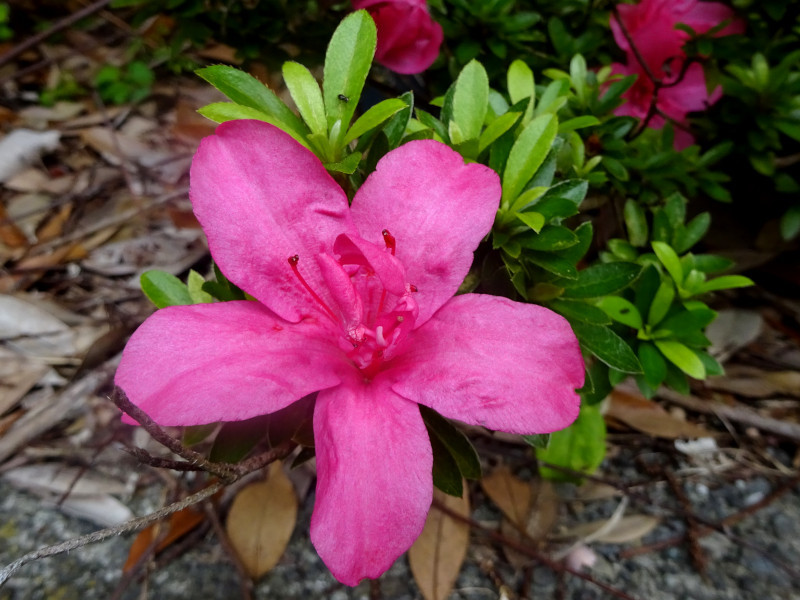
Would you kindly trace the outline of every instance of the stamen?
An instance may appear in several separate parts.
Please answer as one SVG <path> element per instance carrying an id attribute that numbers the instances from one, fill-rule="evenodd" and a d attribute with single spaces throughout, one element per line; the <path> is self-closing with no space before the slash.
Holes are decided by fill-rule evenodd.
<path id="1" fill-rule="evenodd" d="M 387 229 L 383 229 L 382 233 L 386 247 L 388 248 L 393 256 L 395 255 L 396 247 L 396 240 L 390 233 Z"/>
<path id="2" fill-rule="evenodd" d="M 375 338 L 378 345 L 384 347 L 388 345 L 384 337 L 383 326 L 377 326 L 375 332 Z"/>
<path id="3" fill-rule="evenodd" d="M 299 255 L 294 255 L 288 258 L 288 261 L 295 275 L 306 290 L 312 297 L 327 313 L 333 320 L 334 322 L 338 322 L 339 320 L 334 313 L 314 291 L 302 276 L 298 269 Z"/>
<path id="4" fill-rule="evenodd" d="M 409 291 L 413 293 L 418 292 L 418 287 L 412 284 L 409 284 Z"/>

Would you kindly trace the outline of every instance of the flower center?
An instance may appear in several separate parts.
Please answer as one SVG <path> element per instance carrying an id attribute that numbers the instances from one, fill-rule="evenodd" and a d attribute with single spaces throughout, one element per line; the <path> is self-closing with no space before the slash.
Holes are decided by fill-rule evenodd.
<path id="1" fill-rule="evenodd" d="M 324 290 L 315 291 L 303 276 L 298 267 L 300 256 L 292 256 L 288 260 L 295 276 L 309 295 L 322 310 L 341 330 L 339 345 L 348 357 L 367 379 L 371 379 L 380 369 L 382 364 L 395 356 L 414 324 L 419 311 L 413 295 L 418 289 L 405 280 L 405 268 L 395 256 L 397 241 L 387 230 L 382 230 L 384 248 L 358 237 L 344 234 L 338 236 L 333 247 L 333 255 L 321 253 L 315 257 L 324 282 Z"/>

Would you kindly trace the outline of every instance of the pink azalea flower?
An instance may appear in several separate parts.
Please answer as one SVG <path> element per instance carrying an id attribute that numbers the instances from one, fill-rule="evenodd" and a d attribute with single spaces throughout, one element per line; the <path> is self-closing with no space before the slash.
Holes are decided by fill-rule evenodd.
<path id="1" fill-rule="evenodd" d="M 675 85 L 667 85 L 659 90 L 656 102 L 657 113 L 651 117 L 647 124 L 649 128 L 662 129 L 667 117 L 676 123 L 674 143 L 675 150 L 682 150 L 694 143 L 694 138 L 684 127 L 688 124 L 687 113 L 705 110 L 722 96 L 722 88 L 718 85 L 713 92 L 709 93 L 706 84 L 703 68 L 698 62 L 689 66 L 681 80 Z M 613 74 L 626 75 L 637 75 L 637 79 L 631 88 L 621 97 L 627 101 L 614 110 L 614 114 L 621 116 L 630 116 L 640 119 L 645 119 L 650 109 L 655 89 L 654 84 L 641 67 L 635 57 L 629 56 L 628 64 L 615 63 L 611 65 Z M 677 72 L 669 76 L 664 76 L 664 81 L 668 84 L 676 79 L 681 73 Z"/>
<path id="2" fill-rule="evenodd" d="M 664 75 L 663 64 L 671 59 L 681 59 L 685 56 L 682 47 L 689 38 L 689 34 L 674 27 L 679 24 L 688 25 L 698 33 L 704 33 L 726 21 L 731 22 L 714 35 L 721 36 L 744 32 L 744 21 L 735 18 L 733 10 L 721 3 L 711 2 L 700 2 L 696 0 L 643 0 L 636 4 L 617 4 L 617 10 L 621 21 L 642 57 L 657 77 Z M 617 45 L 624 51 L 631 54 L 632 50 L 616 18 L 612 16 L 610 25 Z M 671 71 L 676 72 L 680 68 L 672 66 Z"/>
<path id="3" fill-rule="evenodd" d="M 376 23 L 377 31 L 377 46 L 375 60 L 393 71 L 403 74 L 417 74 L 429 68 L 439 54 L 439 49 L 443 40 L 443 32 L 441 26 L 431 17 L 425 0 L 352 0 L 353 9 L 366 9 Z"/>
<path id="4" fill-rule="evenodd" d="M 464 422 L 515 433 L 549 432 L 565 427 L 577 417 L 584 368 L 578 344 L 566 320 L 542 307 L 479 294 L 454 295 L 471 265 L 475 248 L 490 229 L 502 194 L 498 176 L 484 165 L 465 164 L 459 154 L 434 140 L 410 142 L 384 156 L 351 203 L 317 158 L 285 133 L 260 121 L 232 121 L 220 125 L 215 135 L 204 139 L 192 163 L 190 197 L 216 262 L 229 279 L 257 299 L 159 309 L 134 333 L 124 352 L 115 380 L 131 400 L 163 425 L 188 425 L 246 419 L 276 411 L 315 391 L 314 427 L 318 476 L 310 539 L 336 578 L 349 586 L 384 572 L 421 532 L 432 498 L 432 450 L 417 403 Z"/>

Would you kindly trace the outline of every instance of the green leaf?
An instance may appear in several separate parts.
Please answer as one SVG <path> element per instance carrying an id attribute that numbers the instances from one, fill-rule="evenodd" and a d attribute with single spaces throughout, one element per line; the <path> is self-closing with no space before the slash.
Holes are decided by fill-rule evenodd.
<path id="1" fill-rule="evenodd" d="M 288 126 L 283 122 L 265 113 L 253 108 L 233 103 L 222 102 L 207 105 L 199 109 L 198 113 L 215 122 L 221 123 L 233 120 L 244 119 L 253 119 L 263 121 L 272 124 L 290 135 L 298 142 L 305 147 L 310 149 L 309 145 L 304 136 Z M 303 129 L 307 129 L 303 123 Z M 298 119 L 298 122 L 303 122 Z"/>
<path id="2" fill-rule="evenodd" d="M 455 144 L 468 140 L 479 138 L 488 107 L 489 85 L 488 77 L 484 68 L 480 63 L 473 59 L 464 67 L 456 80 L 453 96 L 453 122 L 457 124 L 460 136 L 455 136 L 451 129 L 451 140 Z"/>
<path id="3" fill-rule="evenodd" d="M 528 98 L 535 99 L 535 95 L 534 76 L 532 70 L 521 60 L 517 59 L 511 63 L 508 70 L 507 81 L 507 86 L 512 105 L 522 100 Z"/>
<path id="4" fill-rule="evenodd" d="M 393 115 L 399 111 L 407 107 L 406 103 L 402 100 L 398 98 L 391 98 L 383 101 L 373 106 L 357 119 L 346 135 L 343 141 L 345 145 L 358 138 L 368 131 L 376 127 Z"/>
<path id="5" fill-rule="evenodd" d="M 690 348 L 679 342 L 671 340 L 653 340 L 656 346 L 666 358 L 686 374 L 697 379 L 704 379 L 706 375 L 706 371 L 703 361 Z"/>
<path id="6" fill-rule="evenodd" d="M 655 253 L 659 260 L 667 270 L 674 281 L 679 286 L 683 283 L 684 277 L 683 270 L 678 256 L 671 246 L 663 242 L 653 241 L 651 244 Z"/>
<path id="7" fill-rule="evenodd" d="M 512 146 L 503 174 L 503 185 L 502 204 L 507 205 L 520 194 L 524 187 L 544 161 L 557 134 L 557 119 L 552 114 L 545 114 L 531 121 L 525 128 Z"/>
<path id="8" fill-rule="evenodd" d="M 546 449 L 549 445 L 550 439 L 552 434 L 548 433 L 543 434 L 523 435 L 523 439 L 530 445 L 534 448 L 539 449 Z"/>
<path id="9" fill-rule="evenodd" d="M 638 355 L 644 371 L 643 377 L 649 386 L 653 388 L 658 388 L 665 379 L 667 372 L 667 365 L 662 355 L 652 343 L 646 342 L 642 342 L 639 346 L 638 351 Z"/>
<path id="10" fill-rule="evenodd" d="M 353 152 L 347 156 L 341 161 L 333 163 L 325 163 L 324 166 L 328 171 L 339 172 L 347 174 L 352 174 L 357 169 L 362 157 L 361 152 Z"/>
<path id="11" fill-rule="evenodd" d="M 525 259 L 547 271 L 567 280 L 575 279 L 579 274 L 573 263 L 565 258 L 549 253 L 533 251 L 527 251 L 525 254 Z"/>
<path id="12" fill-rule="evenodd" d="M 576 117 L 563 122 L 559 126 L 558 132 L 561 134 L 569 133 L 578 129 L 592 126 L 599 125 L 600 121 L 596 117 L 588 115 L 584 115 L 582 116 Z"/>
<path id="13" fill-rule="evenodd" d="M 746 287 L 754 285 L 753 281 L 747 277 L 739 275 L 728 275 L 712 279 L 702 284 L 697 288 L 696 293 L 701 294 L 719 290 Z"/>
<path id="14" fill-rule="evenodd" d="M 142 274 L 140 278 L 141 289 L 151 302 L 158 308 L 163 308 L 168 306 L 185 305 L 190 305 L 194 303 L 187 286 L 172 274 L 158 270 L 150 270 Z"/>
<path id="15" fill-rule="evenodd" d="M 602 309 L 611 319 L 635 329 L 641 329 L 643 326 L 642 318 L 638 310 L 634 304 L 624 298 L 616 296 L 604 296 L 598 303 L 598 307 Z"/>
<path id="16" fill-rule="evenodd" d="M 324 103 L 329 130 L 338 120 L 341 124 L 342 138 L 358 104 L 365 81 L 370 69 L 376 46 L 377 34 L 374 22 L 364 9 L 352 13 L 343 19 L 333 34 L 326 53 L 323 71 Z"/>
<path id="17" fill-rule="evenodd" d="M 283 64 L 282 72 L 285 83 L 301 115 L 313 133 L 322 135 L 327 134 L 328 130 L 322 95 L 319 85 L 309 70 L 304 66 L 296 62 L 288 61 Z"/>
<path id="18" fill-rule="evenodd" d="M 453 457 L 460 473 L 464 478 L 476 480 L 481 478 L 481 467 L 478 455 L 468 438 L 450 422 L 435 411 L 422 405 L 418 405 L 422 416 L 431 437 L 437 437 Z"/>
<path id="19" fill-rule="evenodd" d="M 611 323 L 611 320 L 605 312 L 595 306 L 582 301 L 575 301 L 559 299 L 553 299 L 546 304 L 549 308 L 565 317 L 570 321 L 575 320 L 581 321 L 598 325 L 607 325 Z"/>
<path id="20" fill-rule="evenodd" d="M 422 124 L 431 129 L 445 142 L 449 141 L 449 136 L 443 123 L 438 119 L 429 113 L 417 107 L 415 109 L 415 113 L 418 119 Z"/>
<path id="21" fill-rule="evenodd" d="M 629 240 L 632 245 L 638 247 L 642 247 L 647 243 L 648 235 L 648 224 L 644 210 L 640 204 L 632 199 L 628 199 L 624 206 L 623 212 Z"/>
<path id="22" fill-rule="evenodd" d="M 309 130 L 298 117 L 264 84 L 244 71 L 226 65 L 216 65 L 196 70 L 195 73 L 224 94 L 236 104 L 248 107 L 266 114 L 273 120 L 283 124 L 283 129 L 287 132 L 291 131 L 301 138 Z"/>
<path id="23" fill-rule="evenodd" d="M 637 278 L 641 271 L 641 266 L 635 263 L 620 262 L 602 263 L 591 266 L 579 272 L 576 281 L 558 283 L 565 288 L 565 297 L 572 298 L 593 298 L 615 293 L 623 289 L 629 285 Z"/>
<path id="24" fill-rule="evenodd" d="M 503 134 L 514 126 L 520 116 L 520 112 L 507 112 L 492 121 L 481 134 L 479 139 L 478 154 L 480 154 Z"/>
<path id="25" fill-rule="evenodd" d="M 513 238 L 523 247 L 531 250 L 548 251 L 556 251 L 571 247 L 578 243 L 578 237 L 566 227 L 555 225 L 550 225 L 543 227 L 539 233 L 530 232 Z"/>
<path id="26" fill-rule="evenodd" d="M 549 446 L 545 449 L 536 449 L 536 455 L 540 461 L 588 474 L 594 472 L 602 462 L 606 452 L 605 447 L 606 430 L 604 421 L 598 405 L 583 405 L 576 421 L 568 428 L 551 434 Z M 572 481 L 577 478 L 540 464 L 540 476 L 550 479 Z"/>
<path id="27" fill-rule="evenodd" d="M 635 374 L 642 373 L 642 368 L 633 351 L 627 343 L 609 328 L 605 326 L 579 322 L 573 322 L 572 327 L 581 344 L 585 348 L 610 367 L 619 371 Z"/>
<path id="28" fill-rule="evenodd" d="M 780 225 L 781 237 L 786 241 L 794 239 L 800 232 L 800 204 L 792 206 L 781 216 Z"/>
<path id="29" fill-rule="evenodd" d="M 545 217 L 541 213 L 530 211 L 532 212 L 515 213 L 515 216 L 523 223 L 538 233 L 545 224 Z"/>
<path id="30" fill-rule="evenodd" d="M 675 289 L 671 281 L 666 280 L 661 282 L 656 291 L 648 310 L 647 324 L 652 327 L 656 326 L 666 315 L 672 305 L 675 295 Z"/>
<path id="31" fill-rule="evenodd" d="M 432 138 L 418 120 L 412 123 L 411 117 L 414 106 L 414 99 L 413 92 L 409 91 L 402 94 L 399 99 L 406 105 L 391 117 L 383 128 L 383 131 L 388 141 L 390 149 L 397 148 L 410 126 L 417 127 L 417 130 L 412 135 L 424 136 L 417 139 L 428 139 Z"/>
<path id="32" fill-rule="evenodd" d="M 685 253 L 705 236 L 711 224 L 711 215 L 707 212 L 702 212 L 695 217 L 684 227 L 678 228 L 674 236 L 673 245 L 676 253 L 681 254 Z"/>
<path id="33" fill-rule="evenodd" d="M 224 423 L 217 435 L 209 455 L 209 459 L 214 462 L 237 463 L 241 460 L 262 440 L 266 438 L 267 432 L 267 425 L 270 415 L 263 415 L 249 419 Z"/>
<path id="34" fill-rule="evenodd" d="M 187 281 L 187 288 L 193 304 L 206 303 L 210 303 L 214 301 L 214 297 L 201 289 L 206 280 L 197 272 L 193 270 L 190 270 Z"/>
<path id="35" fill-rule="evenodd" d="M 429 436 L 433 457 L 432 477 L 434 485 L 443 492 L 451 496 L 461 497 L 463 493 L 463 481 L 456 462 L 454 458 L 440 439 L 429 431 Z"/>

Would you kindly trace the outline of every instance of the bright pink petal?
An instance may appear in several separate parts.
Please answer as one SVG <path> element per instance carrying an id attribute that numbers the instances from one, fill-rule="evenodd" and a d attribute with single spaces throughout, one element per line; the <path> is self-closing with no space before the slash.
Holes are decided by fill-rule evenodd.
<path id="1" fill-rule="evenodd" d="M 114 382 L 125 391 L 130 400 L 162 425 L 192 425 L 245 419 L 279 410 L 309 393 L 338 385 L 341 371 L 350 369 L 343 353 L 331 342 L 336 338 L 327 320 L 306 319 L 297 325 L 284 321 L 256 302 L 239 301 L 214 304 L 169 307 L 159 310 L 146 320 L 133 335 L 125 348 Z"/>
<path id="2" fill-rule="evenodd" d="M 713 2 L 697 2 L 691 10 L 679 20 L 689 26 L 699 33 L 703 33 L 719 25 L 725 21 L 729 21 L 728 25 L 714 35 L 721 36 L 744 33 L 745 27 L 745 23 L 741 19 L 737 19 L 733 10 L 729 7 L 721 3 Z"/>
<path id="3" fill-rule="evenodd" d="M 289 257 L 299 255 L 298 270 L 317 294 L 324 293 L 324 283 L 314 256 L 320 252 L 330 252 L 337 234 L 352 231 L 346 195 L 328 174 L 318 159 L 288 135 L 271 125 L 258 121 L 241 120 L 222 123 L 214 135 L 203 140 L 192 163 L 190 193 L 195 213 L 207 235 L 212 255 L 227 277 L 285 319 L 295 321 L 320 308 L 294 274 L 288 262 Z"/>
<path id="4" fill-rule="evenodd" d="M 386 387 L 367 383 L 355 378 L 337 387 L 321 392 L 317 398 L 314 419 L 317 472 L 316 500 L 311 523 L 311 539 L 318 553 L 336 578 L 347 585 L 356 585 L 362 578 L 378 578 L 413 543 L 423 528 L 432 498 L 432 454 L 429 439 L 417 406 L 399 397 Z"/>
<path id="5" fill-rule="evenodd" d="M 683 121 L 688 113 L 705 110 L 719 98 L 722 90 L 718 87 L 713 94 L 709 94 L 702 65 L 694 63 L 688 67 L 683 78 L 677 85 L 665 87 L 660 90 L 657 104 L 660 110 L 667 116 L 678 121 Z"/>
<path id="6" fill-rule="evenodd" d="M 499 178 L 493 170 L 478 164 L 465 165 L 461 156 L 443 144 L 432 140 L 409 142 L 384 156 L 356 194 L 351 209 L 354 222 L 364 239 L 379 245 L 384 245 L 382 230 L 386 229 L 396 239 L 396 256 L 407 268 L 406 280 L 417 287 L 416 300 L 419 306 L 418 324 L 422 323 L 456 292 L 472 264 L 474 250 L 491 228 L 499 204 L 501 189 Z"/>
<path id="7" fill-rule="evenodd" d="M 455 297 L 438 311 L 427 323 L 409 335 L 406 350 L 382 374 L 398 394 L 410 400 L 429 406 L 447 417 L 501 431 L 526 434 L 551 432 L 565 427 L 577 418 L 580 400 L 575 390 L 583 385 L 584 365 L 577 340 L 567 321 L 560 316 L 540 306 L 513 302 L 501 297 L 473 294 Z"/>

